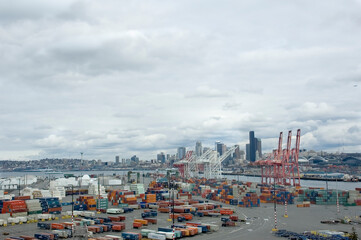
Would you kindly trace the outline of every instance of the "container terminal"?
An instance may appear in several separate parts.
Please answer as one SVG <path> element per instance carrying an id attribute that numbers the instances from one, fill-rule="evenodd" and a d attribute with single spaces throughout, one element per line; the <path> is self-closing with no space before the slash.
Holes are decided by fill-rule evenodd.
<path id="1" fill-rule="evenodd" d="M 183 179 L 178 171 L 170 170 L 165 174 L 151 174 L 147 176 L 134 172 L 129 172 L 124 181 L 117 179 L 104 179 L 100 176 L 92 178 L 88 176 L 55 179 L 49 182 L 48 190 L 36 188 L 37 183 L 20 191 L 1 192 L 1 215 L 0 220 L 2 239 L 56 239 L 60 238 L 89 239 L 169 239 L 177 238 L 208 239 L 319 239 L 349 239 L 353 231 L 360 236 L 361 188 L 345 191 L 317 188 L 306 188 L 299 186 L 268 185 L 252 182 L 239 182 L 235 180 L 196 178 Z M 104 187 L 103 182 L 118 184 Z"/>
<path id="2" fill-rule="evenodd" d="M 254 165 L 261 169 L 261 178 L 259 182 L 245 181 L 223 178 L 222 171 L 222 163 L 235 149 L 231 148 L 222 156 L 217 156 L 213 150 L 209 150 L 200 158 L 196 158 L 190 151 L 184 159 L 173 165 L 177 168 L 168 169 L 162 173 L 145 173 L 129 171 L 127 175 L 117 176 L 86 175 L 79 177 L 71 176 L 54 178 L 53 180 L 27 176 L 22 179 L 18 178 L 20 187 L 21 180 L 26 183 L 27 187 L 0 192 L 0 222 L 3 239 L 10 240 L 15 239 L 22 240 L 41 239 L 50 240 L 63 238 L 103 240 L 118 239 L 178 239 L 182 238 L 211 239 L 318 239 L 340 240 L 355 239 L 361 234 L 361 187 L 349 190 L 318 187 L 307 187 L 301 186 L 298 158 L 301 130 L 297 130 L 295 149 L 291 147 L 292 134 L 289 130 L 286 149 L 282 149 L 282 132 L 280 134 L 278 147 L 268 159 L 256 161 Z M 11 189 L 13 181 L 9 180 L 7 188 Z"/>

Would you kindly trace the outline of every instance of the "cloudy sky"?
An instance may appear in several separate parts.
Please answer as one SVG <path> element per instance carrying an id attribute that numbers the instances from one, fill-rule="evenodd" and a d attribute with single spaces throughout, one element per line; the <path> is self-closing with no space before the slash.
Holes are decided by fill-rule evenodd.
<path id="1" fill-rule="evenodd" d="M 82 1 L 16 0 L 0 2 L 0 159 L 24 160 L 51 157 L 80 157 L 80 152 L 84 152 L 84 159 L 114 160 L 115 154 L 127 159 L 135 154 L 142 159 L 155 158 L 158 152 L 175 153 L 177 146 L 194 147 L 196 141 L 201 140 L 204 146 L 213 146 L 218 139 L 228 145 L 240 144 L 243 150 L 248 139 L 248 131 L 253 130 L 262 141 L 264 152 L 276 147 L 279 131 L 302 129 L 301 148 L 330 151 L 361 152 L 361 0 L 305 0 L 242 0 L 192 0 L 170 1 L 161 0 L 133 1 L 126 0 Z"/>

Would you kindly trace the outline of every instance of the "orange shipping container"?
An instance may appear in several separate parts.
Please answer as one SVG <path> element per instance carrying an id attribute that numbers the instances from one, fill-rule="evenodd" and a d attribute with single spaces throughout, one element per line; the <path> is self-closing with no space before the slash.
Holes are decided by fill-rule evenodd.
<path id="1" fill-rule="evenodd" d="M 142 227 L 142 223 L 138 222 L 133 222 L 133 228 L 138 228 Z"/>
<path id="2" fill-rule="evenodd" d="M 64 225 L 59 223 L 52 223 L 51 226 L 52 231 L 53 230 L 64 229 Z"/>
<path id="3" fill-rule="evenodd" d="M 148 221 L 143 219 L 134 219 L 134 222 L 138 222 L 143 224 L 141 225 L 148 225 Z"/>

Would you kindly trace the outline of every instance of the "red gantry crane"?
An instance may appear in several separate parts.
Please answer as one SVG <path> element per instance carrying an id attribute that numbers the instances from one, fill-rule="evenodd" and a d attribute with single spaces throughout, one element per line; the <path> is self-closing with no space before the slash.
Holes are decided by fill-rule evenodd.
<path id="1" fill-rule="evenodd" d="M 283 133 L 281 132 L 279 137 L 278 148 L 274 150 L 270 157 L 266 160 L 259 160 L 255 164 L 261 166 L 262 184 L 272 184 L 300 186 L 300 178 L 298 162 L 299 153 L 300 139 L 301 130 L 299 128 L 297 131 L 295 148 L 291 149 L 292 131 L 288 132 L 287 144 L 286 149 L 282 149 Z"/>

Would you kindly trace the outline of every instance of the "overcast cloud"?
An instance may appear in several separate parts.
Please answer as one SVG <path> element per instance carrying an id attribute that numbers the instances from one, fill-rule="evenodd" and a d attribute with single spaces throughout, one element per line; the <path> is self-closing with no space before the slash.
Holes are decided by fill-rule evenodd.
<path id="1" fill-rule="evenodd" d="M 228 145 L 240 144 L 243 151 L 248 140 L 248 131 L 254 130 L 257 137 L 262 139 L 264 152 L 276 147 L 279 131 L 302 129 L 301 148 L 330 151 L 361 152 L 361 0 L 286 1 L 248 0 L 242 1 L 232 0 L 132 1 L 126 0 L 82 1 L 15 0 L 10 2 L 0 0 L 0 159 L 18 160 L 59 157 L 79 157 L 82 151 L 86 159 L 114 160 L 115 154 L 127 159 L 135 154 L 142 159 L 155 158 L 158 152 L 175 153 L 178 146 L 194 147 L 195 141 L 200 140 L 204 146 L 213 146 L 218 139 Z"/>

